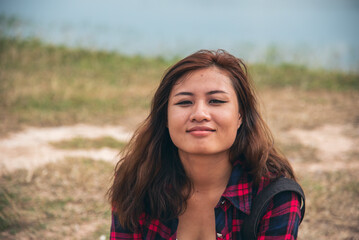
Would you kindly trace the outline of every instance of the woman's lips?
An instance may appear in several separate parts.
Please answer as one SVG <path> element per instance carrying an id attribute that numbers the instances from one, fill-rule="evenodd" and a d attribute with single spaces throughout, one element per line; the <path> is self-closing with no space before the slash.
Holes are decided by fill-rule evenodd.
<path id="1" fill-rule="evenodd" d="M 215 129 L 209 127 L 203 126 L 195 126 L 197 127 L 193 127 L 187 130 L 186 132 L 189 133 L 194 136 L 198 137 L 202 137 L 207 136 L 216 131 L 215 130 Z"/>

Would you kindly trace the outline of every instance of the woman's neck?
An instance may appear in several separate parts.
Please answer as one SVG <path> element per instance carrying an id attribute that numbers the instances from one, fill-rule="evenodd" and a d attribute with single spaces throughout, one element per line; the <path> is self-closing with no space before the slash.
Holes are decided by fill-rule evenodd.
<path id="1" fill-rule="evenodd" d="M 229 160 L 228 152 L 219 153 L 214 155 L 195 155 L 186 153 L 179 151 L 179 156 L 186 172 L 186 173 L 191 180 L 193 184 L 195 193 L 211 194 L 219 191 L 223 191 L 227 185 L 232 170 L 232 166 Z"/>

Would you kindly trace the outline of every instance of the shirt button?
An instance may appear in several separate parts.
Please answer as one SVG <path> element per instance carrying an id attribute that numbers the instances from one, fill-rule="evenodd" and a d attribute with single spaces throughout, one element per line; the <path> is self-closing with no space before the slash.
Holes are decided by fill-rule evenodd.
<path id="1" fill-rule="evenodd" d="M 222 238 L 223 235 L 221 233 L 217 233 L 217 237 L 220 238 Z"/>

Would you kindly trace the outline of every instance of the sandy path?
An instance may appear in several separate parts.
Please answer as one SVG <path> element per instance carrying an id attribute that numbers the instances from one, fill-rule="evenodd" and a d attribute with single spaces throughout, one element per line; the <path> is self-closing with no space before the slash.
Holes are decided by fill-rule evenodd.
<path id="1" fill-rule="evenodd" d="M 287 135 L 293 137 L 303 145 L 316 149 L 316 156 L 320 161 L 316 162 L 302 163 L 293 163 L 294 167 L 313 172 L 316 171 L 336 171 L 342 169 L 359 169 L 359 158 L 354 161 L 348 155 L 354 151 L 355 146 L 358 146 L 359 129 L 348 125 L 324 125 L 318 128 L 308 130 L 300 129 L 292 129 L 286 133 Z M 350 138 L 344 133 L 348 133 L 355 137 Z"/>
<path id="2" fill-rule="evenodd" d="M 75 137 L 94 138 L 109 136 L 121 141 L 128 141 L 132 134 L 119 126 L 100 126 L 102 127 L 79 124 L 80 125 L 58 127 L 38 128 L 28 128 L 20 133 L 15 133 L 4 139 L 0 139 L 0 173 L 12 171 L 16 169 L 23 168 L 31 170 L 50 162 L 61 160 L 67 157 L 86 157 L 98 160 L 115 161 L 118 150 L 108 148 L 84 150 L 67 150 L 54 148 L 49 143 L 64 140 L 71 139 Z"/>
<path id="3" fill-rule="evenodd" d="M 0 140 L 0 174 L 22 168 L 32 170 L 49 162 L 61 160 L 67 157 L 86 157 L 98 160 L 113 161 L 115 163 L 118 150 L 109 148 L 78 150 L 67 150 L 55 148 L 49 143 L 64 140 L 71 139 L 75 137 L 94 138 L 109 136 L 121 141 L 128 141 L 132 134 L 120 126 L 94 126 L 82 124 L 70 126 L 39 128 L 30 127 L 21 132 L 13 134 L 6 138 Z M 351 132 L 355 136 L 359 136 L 359 132 L 358 128 L 354 129 L 349 126 L 335 125 L 324 125 L 318 128 L 309 130 L 301 129 L 292 129 L 288 131 L 280 133 L 278 137 L 292 141 L 298 141 L 303 145 L 315 148 L 319 162 L 293 162 L 294 167 L 308 171 L 330 171 L 348 168 L 359 168 L 359 161 L 346 161 L 346 156 L 359 144 L 358 137 L 350 138 L 344 133 Z"/>

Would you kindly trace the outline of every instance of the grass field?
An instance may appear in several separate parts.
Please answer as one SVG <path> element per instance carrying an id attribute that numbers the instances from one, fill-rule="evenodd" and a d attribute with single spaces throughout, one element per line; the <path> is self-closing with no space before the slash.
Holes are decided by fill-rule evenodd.
<path id="1" fill-rule="evenodd" d="M 138 116 L 142 119 L 150 104 L 150 100 L 164 71 L 175 61 L 161 58 L 148 58 L 140 56 L 125 56 L 113 53 L 75 49 L 69 49 L 65 47 L 46 45 L 36 40 L 20 41 L 22 40 L 0 38 L 0 79 L 1 125 L 0 133 L 18 129 L 24 125 L 29 125 L 41 126 L 71 124 L 78 122 L 83 122 L 97 124 L 109 123 L 124 124 L 129 123 L 128 119 Z M 250 72 L 259 89 L 278 88 L 290 87 L 303 91 L 314 90 L 343 91 L 357 91 L 359 87 L 359 75 L 321 70 L 310 70 L 304 67 L 284 64 L 277 66 L 258 64 L 250 66 Z"/>
<path id="2" fill-rule="evenodd" d="M 47 45 L 36 40 L 24 40 L 0 38 L 0 136 L 4 139 L 28 126 L 40 127 L 69 125 L 84 123 L 101 126 L 109 124 L 120 125 L 132 131 L 147 114 L 151 98 L 163 73 L 177 59 L 169 60 L 160 57 L 126 56 L 120 54 Z M 286 64 L 278 65 L 251 64 L 249 68 L 251 76 L 256 84 L 263 107 L 263 113 L 278 140 L 279 146 L 299 170 L 298 175 L 307 196 L 307 215 L 300 229 L 299 239 L 359 239 L 359 179 L 356 168 L 346 167 L 312 171 L 306 170 L 314 163 L 327 168 L 337 159 L 323 159 L 322 155 L 315 145 L 309 146 L 287 137 L 290 129 L 315 130 L 324 125 L 337 126 L 344 126 L 342 135 L 355 144 L 359 144 L 359 74 L 337 72 Z M 105 194 L 111 178 L 113 163 L 85 158 L 67 158 L 62 161 L 47 164 L 36 169 L 30 174 L 28 170 L 18 170 L 0 175 L 0 239 L 100 239 L 109 235 L 110 211 L 105 198 Z M 124 143 L 109 137 L 86 139 L 77 137 L 67 141 L 51 142 L 52 146 L 61 149 L 93 149 L 106 147 L 118 149 L 122 148 Z M 359 161 L 359 150 L 353 147 L 338 159 L 349 166 Z"/>

